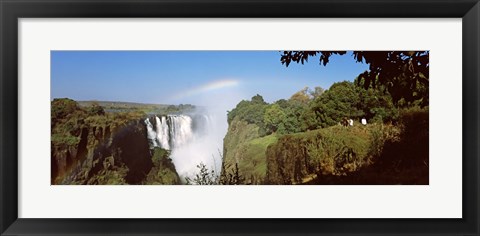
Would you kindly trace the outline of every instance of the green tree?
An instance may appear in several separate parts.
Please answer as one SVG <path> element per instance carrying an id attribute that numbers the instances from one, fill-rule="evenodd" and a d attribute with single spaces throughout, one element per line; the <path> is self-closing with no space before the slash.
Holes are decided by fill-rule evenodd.
<path id="1" fill-rule="evenodd" d="M 344 118 L 358 119 L 365 115 L 359 108 L 360 106 L 358 93 L 354 84 L 347 81 L 335 83 L 321 96 L 314 100 L 311 104 L 310 109 L 314 112 L 320 123 L 321 128 L 337 124 L 339 122 Z"/>
<path id="2" fill-rule="evenodd" d="M 301 103 L 306 104 L 310 101 L 309 90 L 309 89 L 310 88 L 306 87 L 301 90 L 295 93 L 290 97 L 290 101 L 293 101 Z"/>
<path id="3" fill-rule="evenodd" d="M 93 102 L 89 108 L 87 110 L 88 114 L 93 116 L 96 115 L 105 115 L 105 112 L 103 107 L 98 104 L 98 102 Z"/>
<path id="4" fill-rule="evenodd" d="M 54 99 L 51 103 L 51 114 L 52 120 L 55 119 L 55 120 L 62 119 L 66 117 L 71 114 L 75 113 L 76 111 L 80 109 L 77 102 L 71 99 L 66 98 L 63 98 L 59 99 Z"/>
<path id="5" fill-rule="evenodd" d="M 369 64 L 369 70 L 364 72 L 358 76 L 360 78 L 359 82 L 366 88 L 377 88 L 377 86 L 382 85 L 386 88 L 391 95 L 394 103 L 396 104 L 403 99 L 408 104 L 416 101 L 423 106 L 428 106 L 429 65 L 429 51 L 353 51 L 352 55 L 357 62 L 361 62 Z M 292 61 L 293 62 L 304 64 L 311 57 L 319 55 L 320 64 L 327 65 L 332 55 L 345 55 L 347 51 L 284 51 L 280 58 L 280 62 L 288 67 Z"/>
<path id="6" fill-rule="evenodd" d="M 319 115 L 316 114 L 312 104 L 311 107 L 302 110 L 300 117 L 300 127 L 301 131 L 303 131 L 314 130 L 322 127 L 320 120 Z"/>
<path id="7" fill-rule="evenodd" d="M 317 86 L 317 87 L 314 88 L 314 90 L 309 92 L 310 94 L 314 99 L 321 96 L 325 91 L 322 87 Z"/>
<path id="8" fill-rule="evenodd" d="M 302 125 L 301 118 L 302 114 L 307 107 L 308 104 L 301 103 L 295 100 L 288 100 L 280 99 L 275 104 L 279 105 L 283 112 L 284 116 L 280 125 L 279 126 L 278 132 L 281 134 L 293 133 L 300 132 L 305 130 Z"/>
<path id="9" fill-rule="evenodd" d="M 257 94 L 256 96 L 252 97 L 251 101 L 242 100 L 235 108 L 230 111 L 228 111 L 227 118 L 228 123 L 230 124 L 232 120 L 236 117 L 247 122 L 251 124 L 256 124 L 261 127 L 263 127 L 263 124 L 265 109 L 267 107 L 267 103 L 264 101 L 263 97 Z"/>
<path id="10" fill-rule="evenodd" d="M 379 89 L 371 89 L 373 88 L 365 89 L 358 86 L 359 104 L 359 109 L 363 111 L 365 119 L 377 122 L 381 122 L 394 121 L 398 119 L 398 109 L 394 106 L 392 98 L 388 92 L 380 87 Z"/>
<path id="11" fill-rule="evenodd" d="M 272 104 L 267 107 L 265 111 L 264 118 L 264 123 L 268 133 L 275 132 L 279 129 L 280 126 L 282 126 L 286 116 L 284 112 L 278 104 Z"/>
<path id="12" fill-rule="evenodd" d="M 257 104 L 265 105 L 267 104 L 264 100 L 262 96 L 258 94 L 256 94 L 256 95 L 252 97 L 251 101 L 252 103 Z"/>

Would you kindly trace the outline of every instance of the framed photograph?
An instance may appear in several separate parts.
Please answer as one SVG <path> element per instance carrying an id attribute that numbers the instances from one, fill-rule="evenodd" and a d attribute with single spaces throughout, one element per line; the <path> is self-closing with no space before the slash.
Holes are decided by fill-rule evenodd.
<path id="1" fill-rule="evenodd" d="M 479 235 L 479 229 L 478 81 L 480 5 L 477 0 L 459 1 L 281 1 L 162 1 L 19 0 L 1 2 L 1 95 L 0 135 L 1 174 L 0 235 L 97 235 L 102 234 L 153 235 L 278 235 L 341 235 L 381 234 L 386 235 Z"/>

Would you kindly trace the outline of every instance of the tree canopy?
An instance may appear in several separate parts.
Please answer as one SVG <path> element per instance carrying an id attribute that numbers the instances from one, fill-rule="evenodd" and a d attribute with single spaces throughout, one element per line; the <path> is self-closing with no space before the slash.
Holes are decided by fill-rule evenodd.
<path id="1" fill-rule="evenodd" d="M 263 97 L 257 94 L 250 100 L 242 100 L 235 108 L 228 112 L 228 123 L 230 124 L 235 118 L 258 126 L 260 136 L 268 135 L 273 133 L 282 134 L 294 133 L 323 128 L 335 125 L 342 121 L 345 118 L 353 119 L 359 121 L 364 117 L 370 122 L 383 122 L 396 121 L 398 117 L 398 109 L 393 104 L 391 95 L 383 86 L 379 86 L 375 89 L 371 88 L 367 89 L 358 86 L 356 82 L 344 81 L 335 83 L 328 89 L 324 90 L 320 87 L 316 87 L 314 91 L 306 87 L 295 93 L 288 100 L 282 99 L 270 104 L 264 101 Z"/>
<path id="2" fill-rule="evenodd" d="M 265 111 L 267 103 L 264 101 L 263 97 L 257 94 L 256 96 L 252 97 L 251 101 L 242 100 L 241 102 L 237 104 L 236 108 L 235 108 L 230 111 L 228 111 L 227 118 L 229 125 L 236 116 L 241 120 L 245 120 L 247 122 L 251 124 L 263 124 L 264 116 Z"/>
<path id="3" fill-rule="evenodd" d="M 394 103 L 399 106 L 406 105 L 416 102 L 423 106 L 428 106 L 429 65 L 429 51 L 353 51 L 352 55 L 357 62 L 361 62 L 369 64 L 369 70 L 361 73 L 356 81 L 357 85 L 362 85 L 365 89 L 383 86 L 389 92 L 392 97 Z M 293 62 L 304 64 L 311 57 L 319 55 L 319 63 L 325 66 L 328 64 L 332 55 L 345 55 L 348 51 L 283 51 L 280 61 L 287 67 Z"/>
<path id="4" fill-rule="evenodd" d="M 358 91 L 353 83 L 345 81 L 343 82 L 335 83 L 320 97 L 314 101 L 311 105 L 311 109 L 319 116 L 322 127 L 325 127 L 337 124 L 343 117 L 359 119 L 365 114 L 359 109 L 360 99 L 359 101 Z"/>

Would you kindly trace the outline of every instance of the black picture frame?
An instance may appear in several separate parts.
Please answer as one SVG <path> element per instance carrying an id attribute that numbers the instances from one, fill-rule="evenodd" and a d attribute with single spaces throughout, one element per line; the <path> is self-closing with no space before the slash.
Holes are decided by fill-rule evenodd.
<path id="1" fill-rule="evenodd" d="M 477 0 L 344 0 L 222 0 L 141 0 L 100 1 L 86 0 L 0 0 L 1 21 L 0 25 L 1 57 L 0 102 L 1 106 L 0 119 L 0 194 L 0 235 L 98 235 L 102 234 L 121 235 L 193 235 L 348 235 L 479 235 L 479 154 L 479 124 L 479 55 L 480 5 Z M 140 17 L 254 17 L 267 18 L 290 17 L 313 18 L 320 17 L 351 18 L 355 17 L 384 18 L 403 18 L 407 17 L 430 18 L 462 18 L 463 62 L 462 94 L 463 124 L 462 136 L 463 140 L 463 219 L 457 219 L 30 219 L 18 218 L 18 116 L 18 18 L 59 18 L 61 17 L 71 18 Z"/>

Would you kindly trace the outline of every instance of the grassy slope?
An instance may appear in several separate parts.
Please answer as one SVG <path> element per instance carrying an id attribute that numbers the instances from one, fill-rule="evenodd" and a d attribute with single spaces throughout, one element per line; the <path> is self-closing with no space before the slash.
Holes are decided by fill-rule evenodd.
<path id="1" fill-rule="evenodd" d="M 236 155 L 239 160 L 239 169 L 241 172 L 242 176 L 246 179 L 247 183 L 262 183 L 265 178 L 267 169 L 266 157 L 266 153 L 267 147 L 271 144 L 275 143 L 278 139 L 276 135 L 269 135 L 264 137 L 253 139 L 244 143 L 239 147 Z"/>
<path id="2" fill-rule="evenodd" d="M 224 164 L 227 172 L 231 172 L 235 168 L 235 164 L 238 163 L 239 173 L 246 179 L 247 183 L 255 183 L 257 184 L 262 183 L 266 173 L 266 158 L 265 153 L 267 146 L 277 141 L 277 137 L 273 135 L 266 136 L 260 138 L 258 132 L 259 128 L 254 124 L 248 124 L 247 122 L 234 119 L 229 126 L 229 130 L 224 140 Z"/>

